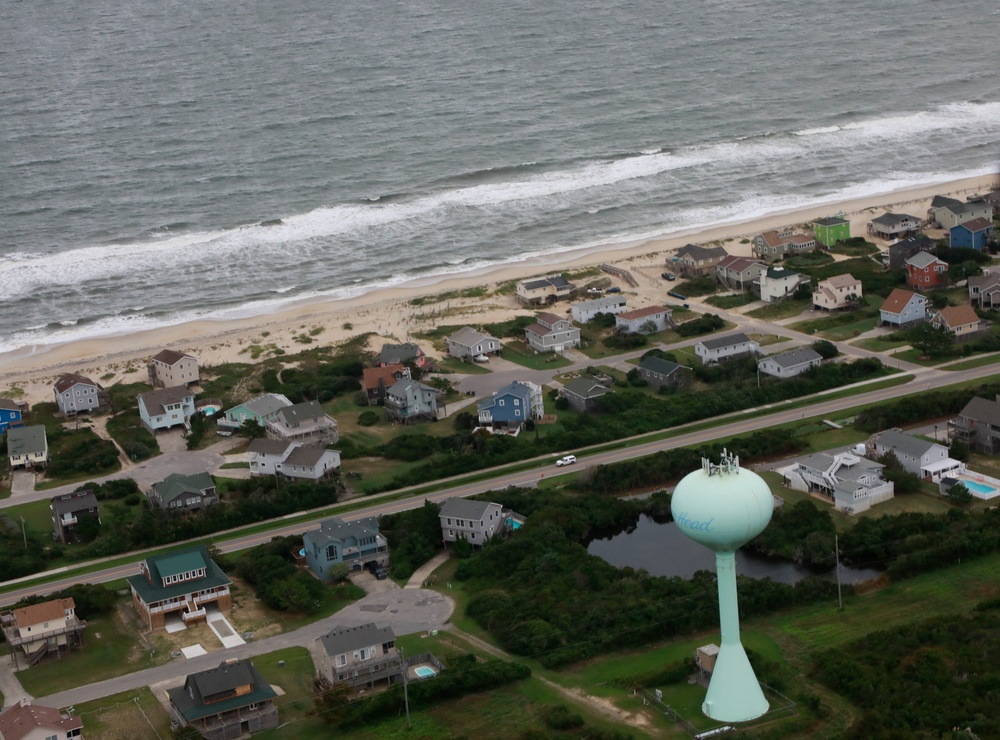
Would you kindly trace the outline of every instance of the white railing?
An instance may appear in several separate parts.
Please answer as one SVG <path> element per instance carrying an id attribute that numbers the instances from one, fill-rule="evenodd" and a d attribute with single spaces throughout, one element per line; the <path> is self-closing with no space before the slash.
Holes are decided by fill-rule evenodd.
<path id="1" fill-rule="evenodd" d="M 205 609 L 203 608 L 196 610 L 190 610 L 185 612 L 181 615 L 184 622 L 201 618 L 206 617 L 207 613 Z"/>

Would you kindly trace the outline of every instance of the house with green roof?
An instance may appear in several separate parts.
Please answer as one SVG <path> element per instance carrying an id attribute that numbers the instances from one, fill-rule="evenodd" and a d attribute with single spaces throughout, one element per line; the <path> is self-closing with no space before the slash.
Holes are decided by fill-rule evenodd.
<path id="1" fill-rule="evenodd" d="M 217 503 L 219 499 L 213 478 L 206 471 L 190 475 L 173 473 L 163 480 L 153 485 L 147 494 L 151 506 L 173 512 L 193 512 Z"/>
<path id="2" fill-rule="evenodd" d="M 209 740 L 228 740 L 275 728 L 279 726 L 279 714 L 274 702 L 277 693 L 249 660 L 232 659 L 223 662 L 215 668 L 188 675 L 183 686 L 167 690 L 172 718 L 182 726 L 190 726 Z"/>
<path id="3" fill-rule="evenodd" d="M 231 608 L 230 580 L 216 563 L 212 561 L 205 546 L 199 545 L 156 556 L 147 557 L 140 565 L 140 573 L 127 579 L 132 595 L 134 605 L 151 630 L 164 628 L 168 619 L 181 619 L 185 625 L 207 619 L 207 607 L 211 606 L 223 612 Z"/>

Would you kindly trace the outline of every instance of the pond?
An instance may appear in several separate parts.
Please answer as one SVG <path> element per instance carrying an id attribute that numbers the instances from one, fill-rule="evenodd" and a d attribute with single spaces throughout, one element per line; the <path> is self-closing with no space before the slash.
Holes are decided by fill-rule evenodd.
<path id="1" fill-rule="evenodd" d="M 610 538 L 593 540 L 587 548 L 589 554 L 598 556 L 614 566 L 645 569 L 650 575 L 689 578 L 698 570 L 715 571 L 715 553 L 682 534 L 672 522 L 658 523 L 643 514 L 634 530 L 618 534 Z M 771 560 L 741 549 L 736 556 L 738 574 L 752 578 L 770 578 L 774 581 L 793 584 L 807 577 L 818 575 L 813 569 L 782 560 Z M 877 577 L 881 572 L 873 569 L 855 569 L 841 566 L 842 583 L 860 583 Z M 832 579 L 834 575 L 832 569 L 827 575 Z"/>

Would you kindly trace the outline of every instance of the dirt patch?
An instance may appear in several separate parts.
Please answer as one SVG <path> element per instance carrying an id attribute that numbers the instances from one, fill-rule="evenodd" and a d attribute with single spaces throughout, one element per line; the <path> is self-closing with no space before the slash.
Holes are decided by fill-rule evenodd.
<path id="1" fill-rule="evenodd" d="M 649 718 L 642 712 L 630 712 L 623 710 L 614 704 L 611 700 L 586 694 L 582 689 L 577 688 L 569 692 L 576 695 L 585 702 L 593 706 L 603 713 L 614 717 L 618 720 L 640 729 L 648 729 L 651 725 Z"/>

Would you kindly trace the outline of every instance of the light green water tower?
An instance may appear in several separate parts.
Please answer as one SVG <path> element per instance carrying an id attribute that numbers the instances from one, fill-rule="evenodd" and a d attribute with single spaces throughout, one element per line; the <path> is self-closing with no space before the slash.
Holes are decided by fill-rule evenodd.
<path id="1" fill-rule="evenodd" d="M 721 644 L 702 710 L 707 717 L 725 722 L 738 722 L 752 720 L 766 713 L 769 706 L 740 640 L 735 559 L 735 551 L 763 531 L 771 519 L 773 508 L 772 494 L 764 480 L 751 471 L 739 467 L 739 458 L 724 451 L 719 465 L 703 458 L 702 468 L 685 476 L 674 490 L 671 506 L 674 521 L 682 533 L 716 552 L 721 631 Z"/>

